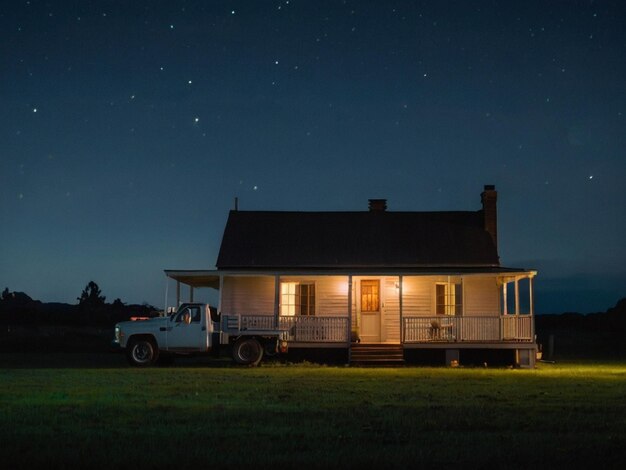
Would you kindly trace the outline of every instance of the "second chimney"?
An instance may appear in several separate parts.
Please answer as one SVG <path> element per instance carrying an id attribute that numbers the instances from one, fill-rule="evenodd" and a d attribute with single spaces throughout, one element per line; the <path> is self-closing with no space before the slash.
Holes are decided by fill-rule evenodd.
<path id="1" fill-rule="evenodd" d="M 385 199 L 369 199 L 369 211 L 372 212 L 385 212 L 387 208 L 387 200 Z"/>

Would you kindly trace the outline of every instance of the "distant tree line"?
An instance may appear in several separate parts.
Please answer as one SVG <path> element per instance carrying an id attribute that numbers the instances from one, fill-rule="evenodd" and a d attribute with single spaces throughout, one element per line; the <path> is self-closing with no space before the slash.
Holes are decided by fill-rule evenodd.
<path id="1" fill-rule="evenodd" d="M 544 352 L 551 341 L 555 346 L 556 353 L 568 356 L 589 357 L 609 357 L 626 358 L 626 298 L 623 298 L 605 312 L 583 314 L 572 312 L 549 315 L 537 315 L 535 321 L 536 330 L 538 343 L 544 346 Z"/>
<path id="2" fill-rule="evenodd" d="M 604 330 L 617 332 L 622 331 L 626 328 L 626 298 L 623 298 L 617 302 L 615 306 L 610 308 L 605 312 L 583 314 L 574 312 L 567 312 L 559 314 L 549 315 L 538 315 L 538 324 L 540 323 L 543 329 L 554 330 L 562 328 L 575 329 L 585 329 L 593 331 L 600 331 Z"/>
<path id="3" fill-rule="evenodd" d="M 54 303 L 44 303 L 34 299 L 22 292 L 11 292 L 8 288 L 4 289 L 0 297 L 0 324 L 9 325 L 73 325 L 109 327 L 120 321 L 128 320 L 132 317 L 150 317 L 159 315 L 153 306 L 147 304 L 137 305 L 127 305 L 118 298 L 111 303 L 107 303 L 97 283 L 91 280 L 85 287 L 77 298 L 78 304 Z"/>

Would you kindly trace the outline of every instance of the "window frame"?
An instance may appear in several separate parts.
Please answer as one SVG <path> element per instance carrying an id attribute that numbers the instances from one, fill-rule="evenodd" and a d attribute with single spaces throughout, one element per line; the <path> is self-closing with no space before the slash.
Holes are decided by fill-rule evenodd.
<path id="1" fill-rule="evenodd" d="M 279 315 L 288 317 L 297 316 L 315 316 L 317 312 L 316 289 L 316 285 L 315 281 L 280 281 L 280 294 Z M 307 292 L 303 295 L 303 290 Z M 284 291 L 287 286 L 287 292 Z M 307 300 L 304 303 L 303 298 Z"/>
<path id="2" fill-rule="evenodd" d="M 435 314 L 443 316 L 461 316 L 463 313 L 463 282 L 446 281 L 444 282 L 435 282 Z M 443 289 L 443 293 L 440 293 L 440 289 Z"/>
<path id="3" fill-rule="evenodd" d="M 380 279 L 362 279 L 360 283 L 360 299 L 361 305 L 360 305 L 362 313 L 379 313 L 381 310 L 381 286 Z M 372 292 L 364 293 L 364 287 L 369 286 L 376 286 L 376 292 Z M 371 308 L 370 305 L 374 303 L 374 299 L 376 304 L 376 308 Z M 363 301 L 367 296 L 372 297 L 365 302 Z"/>

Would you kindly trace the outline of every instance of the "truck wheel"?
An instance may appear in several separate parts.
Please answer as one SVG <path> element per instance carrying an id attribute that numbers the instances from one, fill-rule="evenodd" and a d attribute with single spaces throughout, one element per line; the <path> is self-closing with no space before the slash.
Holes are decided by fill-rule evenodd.
<path id="1" fill-rule="evenodd" d="M 132 340 L 131 341 L 127 348 L 127 357 L 131 365 L 141 367 L 145 367 L 153 365 L 158 360 L 159 352 L 157 347 L 153 341 L 149 339 L 142 339 Z"/>
<path id="2" fill-rule="evenodd" d="M 233 359 L 238 364 L 256 366 L 261 360 L 263 356 L 263 348 L 257 340 L 253 338 L 240 338 L 233 346 Z"/>

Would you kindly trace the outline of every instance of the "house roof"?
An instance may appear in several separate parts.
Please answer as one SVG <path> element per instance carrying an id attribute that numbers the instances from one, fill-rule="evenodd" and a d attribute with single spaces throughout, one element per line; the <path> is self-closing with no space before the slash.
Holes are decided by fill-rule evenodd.
<path id="1" fill-rule="evenodd" d="M 310 268 L 401 267 L 405 268 L 469 266 L 499 266 L 497 249 L 491 236 L 484 228 L 483 210 L 456 212 L 403 212 L 381 211 L 347 212 L 281 212 L 259 211 L 231 211 L 226 226 L 217 262 L 218 269 Z"/>

